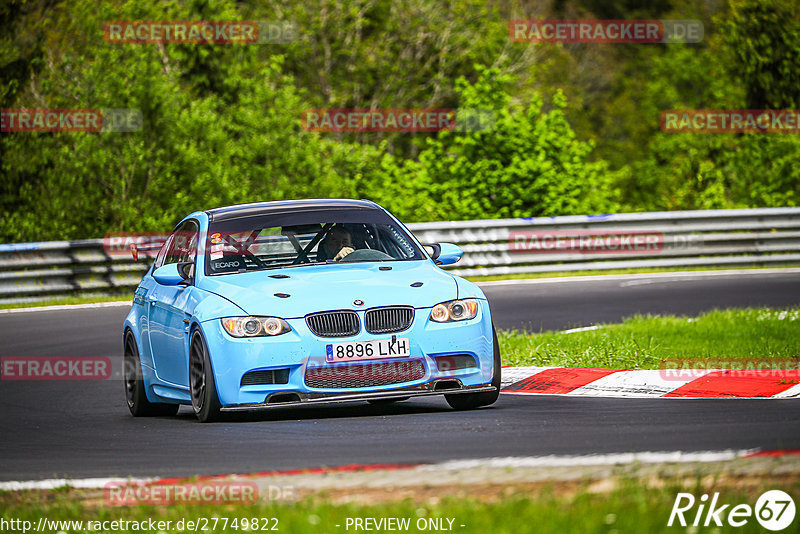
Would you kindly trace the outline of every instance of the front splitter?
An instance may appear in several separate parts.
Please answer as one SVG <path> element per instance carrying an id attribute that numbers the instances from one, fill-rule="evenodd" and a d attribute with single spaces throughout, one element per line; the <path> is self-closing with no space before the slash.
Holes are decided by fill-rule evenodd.
<path id="1" fill-rule="evenodd" d="M 357 393 L 285 391 L 273 393 L 262 403 L 256 403 L 225 405 L 221 407 L 221 411 L 227 412 L 256 410 L 302 406 L 333 404 L 362 401 L 425 396 L 491 392 L 498 389 L 490 385 L 462 386 L 459 381 L 459 387 L 436 387 L 445 382 L 453 383 L 455 379 L 444 379 L 412 387 L 373 392 Z M 270 402 L 270 398 L 276 396 L 296 396 L 299 400 Z"/>

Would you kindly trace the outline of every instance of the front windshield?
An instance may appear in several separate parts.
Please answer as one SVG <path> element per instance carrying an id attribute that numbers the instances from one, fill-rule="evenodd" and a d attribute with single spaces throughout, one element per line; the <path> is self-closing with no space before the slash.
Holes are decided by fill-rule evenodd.
<path id="1" fill-rule="evenodd" d="M 407 234 L 385 214 L 376 210 L 332 210 L 323 212 L 241 218 L 211 223 L 206 246 L 207 254 L 206 273 L 210 275 L 235 273 L 313 264 L 327 264 L 378 261 L 398 261 L 423 259 L 422 253 Z"/>

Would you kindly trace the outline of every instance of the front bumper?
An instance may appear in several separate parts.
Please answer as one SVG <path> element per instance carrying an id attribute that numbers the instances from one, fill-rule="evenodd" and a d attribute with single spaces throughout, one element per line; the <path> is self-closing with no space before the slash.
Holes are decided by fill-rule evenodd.
<path id="1" fill-rule="evenodd" d="M 284 407 L 315 405 L 325 405 L 361 401 L 415 397 L 435 395 L 491 392 L 497 389 L 493 386 L 464 386 L 459 380 L 447 379 L 439 379 L 412 387 L 381 391 L 367 391 L 358 393 L 322 392 L 282 392 L 270 394 L 262 403 L 227 405 L 221 407 L 221 411 L 239 411 L 265 409 Z M 289 400 L 291 396 L 295 396 L 295 400 Z"/>
<path id="2" fill-rule="evenodd" d="M 363 329 L 356 335 L 343 338 L 324 338 L 315 336 L 308 328 L 304 318 L 287 319 L 292 331 L 275 337 L 233 338 L 223 330 L 219 320 L 205 321 L 202 325 L 209 351 L 220 403 L 225 411 L 267 408 L 283 406 L 346 402 L 360 400 L 442 394 L 447 380 L 451 387 L 446 392 L 451 394 L 494 390 L 490 385 L 493 373 L 493 334 L 488 303 L 481 299 L 479 314 L 472 320 L 450 323 L 436 323 L 429 320 L 430 308 L 417 308 L 411 328 L 393 335 L 409 339 L 411 357 L 336 364 L 327 364 L 324 359 L 327 344 L 348 341 L 362 341 L 388 338 L 393 334 L 371 335 Z M 425 371 L 409 381 L 363 387 L 345 387 L 329 388 L 311 387 L 306 384 L 306 370 L 311 369 L 336 369 L 380 362 L 402 365 L 421 362 Z M 288 371 L 288 384 L 270 384 L 242 385 L 242 376 L 253 371 L 280 370 Z M 468 355 L 475 359 L 476 366 L 451 370 L 439 370 L 435 357 Z M 363 326 L 364 310 L 353 310 L 358 313 Z"/>

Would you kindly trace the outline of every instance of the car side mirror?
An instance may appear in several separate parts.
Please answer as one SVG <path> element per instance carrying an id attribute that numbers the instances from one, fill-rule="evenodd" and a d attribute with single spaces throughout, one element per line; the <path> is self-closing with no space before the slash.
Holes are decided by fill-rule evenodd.
<path id="1" fill-rule="evenodd" d="M 460 260 L 463 255 L 463 250 L 455 244 L 449 243 L 438 243 L 434 244 L 428 244 L 424 245 L 431 257 L 437 265 L 449 265 L 454 264 Z"/>
<path id="2" fill-rule="evenodd" d="M 152 276 L 159 284 L 168 286 L 187 285 L 191 282 L 192 274 L 191 272 L 193 263 L 189 262 L 183 262 L 181 263 L 171 263 L 158 268 L 153 272 Z"/>
<path id="3" fill-rule="evenodd" d="M 441 247 L 437 242 L 432 244 L 423 244 L 423 247 L 425 250 L 435 262 L 439 256 L 441 252 Z"/>

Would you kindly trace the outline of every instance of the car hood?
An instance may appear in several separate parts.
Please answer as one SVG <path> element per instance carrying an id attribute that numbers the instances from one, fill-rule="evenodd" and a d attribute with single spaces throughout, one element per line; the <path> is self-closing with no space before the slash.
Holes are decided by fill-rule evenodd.
<path id="1" fill-rule="evenodd" d="M 367 309 L 372 307 L 392 305 L 410 305 L 418 308 L 431 306 L 457 297 L 457 286 L 455 278 L 428 261 L 409 261 L 314 265 L 226 275 L 206 276 L 198 283 L 198 287 L 228 299 L 251 315 L 271 315 L 286 318 L 301 317 L 313 312 L 336 309 Z M 365 302 L 362 306 L 354 306 L 355 299 Z M 285 275 L 289 278 L 273 278 Z M 413 286 L 420 282 L 421 286 Z"/>

